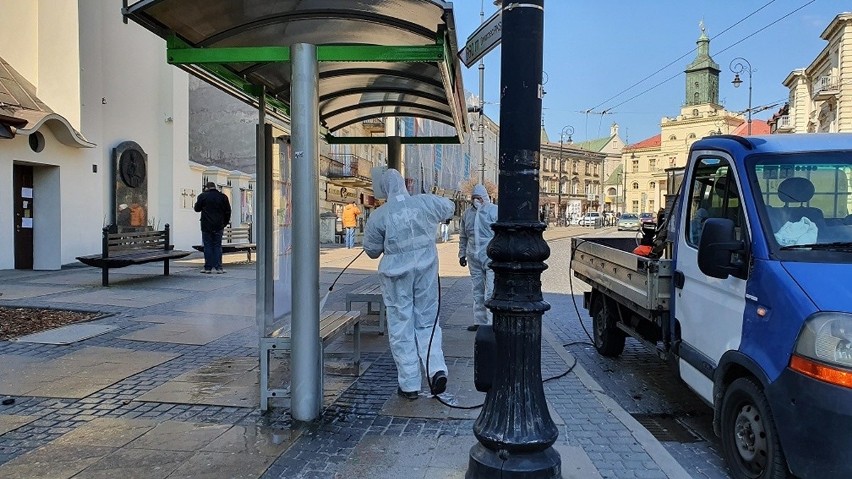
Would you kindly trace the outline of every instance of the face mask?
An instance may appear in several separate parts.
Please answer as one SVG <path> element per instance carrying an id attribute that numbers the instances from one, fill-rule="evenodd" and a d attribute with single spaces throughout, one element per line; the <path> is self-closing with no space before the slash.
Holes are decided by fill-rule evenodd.
<path id="1" fill-rule="evenodd" d="M 472 203 L 473 203 L 474 208 L 478 209 L 483 205 L 483 201 L 482 200 L 477 198 L 478 199 L 474 199 Z"/>

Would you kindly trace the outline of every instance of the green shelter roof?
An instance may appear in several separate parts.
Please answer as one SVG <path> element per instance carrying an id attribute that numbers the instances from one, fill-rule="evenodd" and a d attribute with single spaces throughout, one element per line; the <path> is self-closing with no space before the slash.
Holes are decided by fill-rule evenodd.
<path id="1" fill-rule="evenodd" d="M 257 105 L 259 96 L 265 92 L 269 113 L 283 119 L 289 115 L 291 70 L 289 60 L 289 46 L 298 43 L 316 44 L 319 63 L 319 108 L 321 125 L 331 132 L 360 121 L 386 117 L 416 117 L 429 119 L 454 126 L 460 139 L 467 130 L 466 109 L 452 4 L 438 0 L 313 0 L 309 1 L 293 0 L 236 1 L 232 0 L 141 0 L 122 9 L 125 16 L 168 41 L 167 60 L 248 103 Z"/>

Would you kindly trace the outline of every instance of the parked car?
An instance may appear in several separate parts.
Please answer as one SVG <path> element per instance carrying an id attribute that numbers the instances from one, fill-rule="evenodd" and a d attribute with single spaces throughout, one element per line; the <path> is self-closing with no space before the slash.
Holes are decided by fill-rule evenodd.
<path id="1" fill-rule="evenodd" d="M 600 219 L 600 213 L 596 212 L 588 212 L 581 218 L 580 223 L 581 226 L 595 226 Z"/>
<path id="2" fill-rule="evenodd" d="M 635 214 L 626 213 L 622 214 L 616 224 L 618 231 L 629 230 L 639 230 L 639 225 L 640 221 L 638 216 Z"/>
<path id="3" fill-rule="evenodd" d="M 644 224 L 645 223 L 655 223 L 656 221 L 655 216 L 653 213 L 645 212 L 646 213 L 641 213 L 639 216 L 640 223 Z"/>

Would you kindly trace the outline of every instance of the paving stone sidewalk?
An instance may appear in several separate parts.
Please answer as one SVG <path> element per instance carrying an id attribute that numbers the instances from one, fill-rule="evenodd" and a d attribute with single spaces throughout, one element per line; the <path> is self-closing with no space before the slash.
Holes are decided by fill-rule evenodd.
<path id="1" fill-rule="evenodd" d="M 411 403 L 396 397 L 396 369 L 384 335 L 362 332 L 362 363 L 368 366 L 359 378 L 338 374 L 339 364 L 327 360 L 323 417 L 311 424 L 294 424 L 287 411 L 287 397 L 274 402 L 272 411 L 263 415 L 258 408 L 257 328 L 254 319 L 254 264 L 245 264 L 241 255 L 228 256 L 227 275 L 201 275 L 199 254 L 173 263 L 171 276 L 163 278 L 160 266 L 113 269 L 110 288 L 101 288 L 99 270 L 77 266 L 49 272 L 0 271 L 0 305 L 90 310 L 105 313 L 91 324 L 107 326 L 102 334 L 61 344 L 19 341 L 0 341 L 0 396 L 13 398 L 15 404 L 0 406 L 0 478 L 97 478 L 101 477 L 152 478 L 214 477 L 219 478 L 463 478 L 470 448 L 477 442 L 471 430 L 478 411 L 450 409 L 425 396 Z M 552 378 L 574 367 L 570 374 L 544 384 L 549 407 L 560 433 L 556 446 L 563 458 L 563 476 L 573 478 L 615 477 L 680 478 L 689 476 L 654 437 L 602 391 L 546 326 L 542 346 L 542 376 Z M 441 264 L 444 349 L 450 370 L 448 399 L 460 405 L 480 404 L 485 396 L 473 388 L 473 333 L 465 330 L 471 319 L 470 279 L 458 262 L 456 239 L 438 245 Z M 344 310 L 346 292 L 376 282 L 376 262 L 363 255 L 354 262 L 330 294 L 326 310 Z M 334 247 L 321 249 L 321 282 L 324 291 L 360 250 Z M 589 228 L 549 228 L 545 238 L 561 239 Z M 277 361 L 276 378 L 284 383 L 289 376 L 287 360 Z M 329 349 L 341 353 L 351 349 L 352 337 L 347 335 Z"/>

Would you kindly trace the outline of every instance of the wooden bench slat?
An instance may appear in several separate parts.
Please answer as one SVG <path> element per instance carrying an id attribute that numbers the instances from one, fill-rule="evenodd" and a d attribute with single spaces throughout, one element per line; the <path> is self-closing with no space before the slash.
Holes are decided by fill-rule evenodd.
<path id="1" fill-rule="evenodd" d="M 137 232 L 108 233 L 108 239 L 121 238 L 133 238 L 149 236 L 152 237 L 165 237 L 165 231 L 139 231 Z"/>

